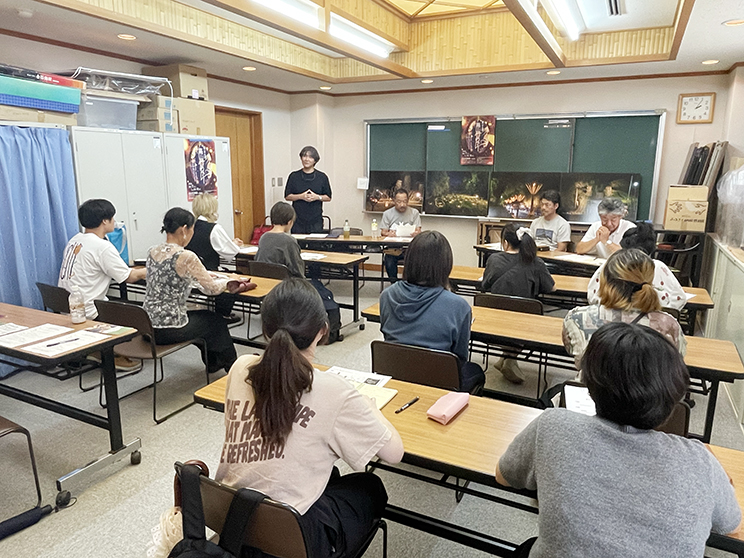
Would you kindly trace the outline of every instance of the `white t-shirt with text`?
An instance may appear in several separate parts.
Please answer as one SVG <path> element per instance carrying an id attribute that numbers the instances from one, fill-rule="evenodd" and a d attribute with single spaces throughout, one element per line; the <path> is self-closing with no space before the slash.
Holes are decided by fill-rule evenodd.
<path id="1" fill-rule="evenodd" d="M 258 491 L 276 500 L 289 504 L 303 514 L 319 499 L 327 484 L 334 464 L 340 457 L 355 471 L 363 471 L 365 466 L 392 437 L 392 432 L 374 415 L 370 403 L 346 380 L 337 375 L 315 370 L 312 388 L 301 396 L 293 428 L 283 447 L 265 443 L 254 412 L 255 396 L 251 385 L 246 382 L 249 368 L 259 357 L 247 355 L 238 359 L 231 369 L 227 381 L 225 408 L 225 439 L 215 479 L 233 487 L 247 487 Z"/>
<path id="2" fill-rule="evenodd" d="M 92 233 L 77 233 L 68 243 L 65 249 L 59 275 L 58 286 L 71 292 L 73 287 L 79 287 L 84 299 L 87 319 L 94 319 L 98 314 L 93 300 L 106 300 L 106 296 L 111 280 L 120 283 L 126 281 L 131 271 L 111 242 Z"/>

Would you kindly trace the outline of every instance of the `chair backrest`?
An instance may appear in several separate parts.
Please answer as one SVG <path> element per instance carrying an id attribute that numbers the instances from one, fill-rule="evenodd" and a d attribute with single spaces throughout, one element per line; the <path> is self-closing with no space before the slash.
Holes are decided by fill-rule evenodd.
<path id="1" fill-rule="evenodd" d="M 475 294 L 474 301 L 474 306 L 478 306 L 524 313 L 542 315 L 543 313 L 543 304 L 538 300 L 529 298 L 488 293 Z"/>
<path id="2" fill-rule="evenodd" d="M 258 549 L 265 553 L 278 558 L 307 558 L 307 553 L 305 539 L 299 522 L 300 514 L 290 506 L 267 498 L 257 506 L 246 527 L 244 544 Z M 232 500 L 237 490 L 211 479 L 206 475 L 201 475 L 201 489 L 202 503 L 206 526 L 218 533 L 221 532 Z M 180 462 L 175 467 L 180 471 Z"/>
<path id="3" fill-rule="evenodd" d="M 666 307 L 662 307 L 662 311 L 666 313 L 667 313 L 673 317 L 679 322 L 680 318 L 680 311 L 677 309 Z"/>
<path id="4" fill-rule="evenodd" d="M 142 307 L 134 304 L 112 301 L 94 300 L 98 313 L 97 321 L 123 326 L 135 328 L 142 335 L 148 336 L 154 342 L 154 330 L 150 319 L 147 313 Z"/>
<path id="5" fill-rule="evenodd" d="M 666 421 L 659 426 L 655 428 L 655 430 L 685 437 L 689 434 L 690 406 L 684 401 L 679 401 L 675 406 Z"/>
<path id="6" fill-rule="evenodd" d="M 371 343 L 372 361 L 372 371 L 381 374 L 388 375 L 400 380 L 450 390 L 458 390 L 460 386 L 459 377 L 459 361 L 454 353 L 376 340 Z"/>
<path id="7" fill-rule="evenodd" d="M 38 282 L 36 284 L 40 292 L 45 309 L 50 310 L 55 313 L 65 313 L 69 314 L 69 296 L 70 294 L 66 289 Z"/>
<path id="8" fill-rule="evenodd" d="M 323 215 L 322 217 L 323 229 L 321 232 L 329 233 L 332 228 L 332 222 L 330 217 L 326 215 Z"/>
<path id="9" fill-rule="evenodd" d="M 238 253 L 235 257 L 235 267 L 236 273 L 246 275 L 250 275 L 250 259 L 247 255 Z"/>
<path id="10" fill-rule="evenodd" d="M 250 261 L 248 264 L 248 274 L 250 275 L 275 279 L 279 280 L 283 280 L 290 277 L 289 269 L 285 265 L 265 262 Z"/>
<path id="11" fill-rule="evenodd" d="M 329 237 L 343 237 L 343 227 L 334 227 L 329 230 Z M 350 235 L 357 236 L 363 236 L 364 234 L 362 228 L 350 227 Z"/>

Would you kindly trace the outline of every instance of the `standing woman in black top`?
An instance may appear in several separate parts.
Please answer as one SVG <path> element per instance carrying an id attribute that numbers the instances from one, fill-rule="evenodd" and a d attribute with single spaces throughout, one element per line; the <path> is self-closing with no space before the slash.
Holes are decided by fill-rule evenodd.
<path id="1" fill-rule="evenodd" d="M 319 162 L 320 156 L 317 150 L 311 146 L 305 146 L 300 153 L 302 169 L 290 173 L 285 186 L 285 200 L 293 203 L 297 218 L 291 232 L 297 234 L 305 234 L 321 232 L 322 226 L 323 202 L 330 202 L 332 196 L 331 187 L 327 175 L 315 169 L 315 165 Z"/>

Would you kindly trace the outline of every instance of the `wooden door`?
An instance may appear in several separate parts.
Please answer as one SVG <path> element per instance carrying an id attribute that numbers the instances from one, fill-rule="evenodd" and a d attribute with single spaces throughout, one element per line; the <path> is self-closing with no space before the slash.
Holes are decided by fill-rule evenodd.
<path id="1" fill-rule="evenodd" d="M 249 243 L 255 225 L 263 223 L 266 213 L 264 197 L 264 185 L 262 119 L 261 113 L 216 107 L 216 135 L 230 138 L 230 145 L 232 173 L 232 184 L 235 236 Z"/>

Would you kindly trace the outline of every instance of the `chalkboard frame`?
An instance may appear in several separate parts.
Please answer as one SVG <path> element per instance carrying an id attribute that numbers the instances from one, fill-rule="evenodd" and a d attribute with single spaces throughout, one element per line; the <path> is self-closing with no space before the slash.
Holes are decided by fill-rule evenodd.
<path id="1" fill-rule="evenodd" d="M 590 111 L 578 113 L 532 114 L 508 114 L 496 115 L 498 135 L 498 121 L 531 120 L 549 120 L 568 119 L 573 120 L 599 118 L 650 116 L 658 117 L 657 134 L 655 140 L 655 151 L 650 193 L 647 198 L 648 202 L 647 212 L 639 212 L 638 219 L 654 219 L 658 187 L 660 166 L 667 112 L 664 108 L 654 110 L 616 111 Z M 421 124 L 432 125 L 454 123 L 460 124 L 462 117 L 444 116 L 428 117 L 397 119 L 369 119 L 364 121 L 365 131 L 365 176 L 370 177 L 370 165 L 372 157 L 372 147 L 370 139 L 372 126 L 380 124 Z M 432 216 L 463 219 L 483 219 L 483 216 L 433 214 L 421 213 L 425 216 Z M 378 213 L 380 212 L 367 210 L 365 197 L 363 209 L 364 213 Z M 573 142 L 571 148 L 570 165 L 573 165 Z M 644 181 L 641 185 L 642 192 L 646 192 L 647 185 Z"/>

